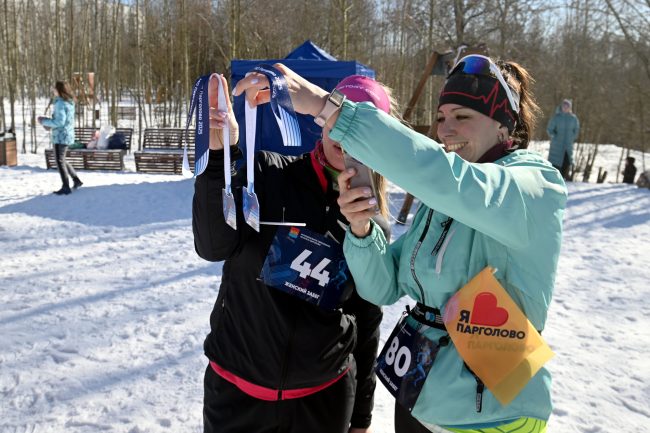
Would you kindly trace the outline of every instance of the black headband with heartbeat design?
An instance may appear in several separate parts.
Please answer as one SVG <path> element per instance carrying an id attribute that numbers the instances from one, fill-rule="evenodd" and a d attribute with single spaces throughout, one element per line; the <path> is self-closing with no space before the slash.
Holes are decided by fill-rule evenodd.
<path id="1" fill-rule="evenodd" d="M 517 116 L 511 109 L 507 95 L 505 91 L 497 79 L 488 76 L 480 75 L 472 75 L 460 73 L 456 73 L 449 77 L 444 86 L 440 94 L 438 107 L 448 103 L 458 104 L 475 110 L 497 121 L 508 128 L 509 133 L 513 132 L 516 126 Z"/>

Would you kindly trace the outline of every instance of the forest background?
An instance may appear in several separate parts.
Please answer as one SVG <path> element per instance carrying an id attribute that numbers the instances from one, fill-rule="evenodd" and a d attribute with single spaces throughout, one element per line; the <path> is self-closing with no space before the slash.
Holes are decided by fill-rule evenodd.
<path id="1" fill-rule="evenodd" d="M 143 126 L 182 126 L 194 78 L 212 71 L 230 75 L 230 60 L 282 58 L 308 38 L 340 60 L 356 60 L 375 69 L 378 79 L 392 87 L 399 102 L 406 106 L 433 51 L 443 52 L 464 44 L 486 43 L 490 56 L 514 60 L 529 69 L 535 79 L 534 92 L 543 112 L 534 139 L 546 139 L 545 126 L 563 97 L 571 99 L 582 128 L 579 141 L 589 143 L 608 143 L 643 151 L 650 150 L 650 0 L 322 0 L 2 0 L 0 15 L 0 132 L 18 123 L 33 126 L 18 137 L 24 151 L 36 152 L 35 125 L 37 98 L 50 97 L 50 88 L 57 79 L 72 80 L 75 73 L 95 72 L 95 95 L 109 106 L 109 117 L 116 125 L 117 108 L 126 97 L 138 107 L 138 125 Z M 433 121 L 437 92 L 444 77 L 433 76 L 410 119 L 413 124 L 429 124 Z M 157 104 L 163 125 L 146 114 L 145 105 Z"/>

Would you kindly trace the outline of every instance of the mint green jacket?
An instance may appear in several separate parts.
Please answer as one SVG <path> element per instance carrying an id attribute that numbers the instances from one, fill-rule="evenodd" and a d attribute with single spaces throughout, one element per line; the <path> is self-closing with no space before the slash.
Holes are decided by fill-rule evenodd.
<path id="1" fill-rule="evenodd" d="M 348 231 L 344 245 L 345 256 L 361 296 L 376 304 L 389 305 L 406 295 L 415 300 L 443 310 L 448 299 L 487 265 L 497 269 L 495 276 L 537 329 L 543 331 L 552 295 L 562 236 L 562 220 L 567 194 L 562 176 L 542 156 L 532 151 L 518 150 L 493 163 L 469 163 L 454 153 L 447 153 L 434 141 L 409 129 L 369 104 L 356 104 L 346 101 L 329 137 L 341 143 L 346 151 L 419 199 L 421 203 L 409 230 L 390 246 L 376 225 L 369 236 L 359 240 Z M 483 407 L 480 413 L 475 410 L 476 381 L 465 367 L 454 346 L 450 344 L 440 350 L 412 412 L 413 416 L 425 423 L 448 427 L 467 428 L 491 427 L 526 416 L 547 421 L 552 409 L 550 393 L 551 379 L 548 371 L 543 367 L 510 404 L 502 406 L 487 389 L 483 394 Z M 431 253 L 442 234 L 441 225 L 449 216 L 455 219 L 437 255 Z M 427 337 L 436 342 L 444 331 L 427 329 Z"/>

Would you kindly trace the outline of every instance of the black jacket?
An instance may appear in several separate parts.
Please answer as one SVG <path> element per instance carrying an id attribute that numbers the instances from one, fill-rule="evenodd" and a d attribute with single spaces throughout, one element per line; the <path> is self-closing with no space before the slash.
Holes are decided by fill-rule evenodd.
<path id="1" fill-rule="evenodd" d="M 623 182 L 625 183 L 632 184 L 634 183 L 634 179 L 636 175 L 637 170 L 633 163 L 626 163 L 623 173 Z"/>
<path id="2" fill-rule="evenodd" d="M 255 384 L 278 390 L 312 387 L 322 384 L 340 375 L 355 359 L 357 366 L 357 391 L 352 421 L 352 427 L 367 427 L 370 423 L 375 385 L 373 365 L 376 356 L 382 312 L 380 308 L 361 299 L 355 290 L 340 310 L 326 311 L 259 282 L 260 271 L 278 226 L 261 225 L 259 234 L 245 223 L 241 207 L 241 187 L 246 185 L 245 170 L 233 171 L 233 193 L 237 203 L 237 231 L 225 223 L 222 210 L 223 166 L 223 151 L 210 151 L 209 167 L 196 179 L 193 206 L 193 227 L 196 252 L 209 262 L 225 260 L 219 294 L 210 319 L 211 331 L 204 343 L 206 356 L 227 370 Z M 324 193 L 309 155 L 294 157 L 267 152 L 256 154 L 255 173 L 255 189 L 260 205 L 260 220 L 268 221 L 305 222 L 308 229 L 324 234 L 328 231 L 342 243 L 345 232 L 339 221 L 347 223 L 336 202 L 338 195 L 328 177 L 328 190 Z M 241 151 L 235 147 L 231 149 L 232 162 L 241 158 Z"/>

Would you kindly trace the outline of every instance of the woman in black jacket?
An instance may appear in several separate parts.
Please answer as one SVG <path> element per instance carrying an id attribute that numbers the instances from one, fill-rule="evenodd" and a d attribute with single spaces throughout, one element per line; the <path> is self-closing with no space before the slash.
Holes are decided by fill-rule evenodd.
<path id="1" fill-rule="evenodd" d="M 204 343 L 205 353 L 210 362 L 205 374 L 204 391 L 204 432 L 302 432 L 319 433 L 369 432 L 375 385 L 373 365 L 377 350 L 382 310 L 358 297 L 351 280 L 335 308 L 322 308 L 264 283 L 260 276 L 265 261 L 281 225 L 261 225 L 259 234 L 245 223 L 242 209 L 241 190 L 246 184 L 246 168 L 236 171 L 233 163 L 243 156 L 237 145 L 230 146 L 233 195 L 237 205 L 237 230 L 232 229 L 225 221 L 222 210 L 222 190 L 224 186 L 222 127 L 229 124 L 232 144 L 237 142 L 238 128 L 227 94 L 228 113 L 211 109 L 210 157 L 206 170 L 196 178 L 193 206 L 193 227 L 196 252 L 208 261 L 225 261 L 218 297 L 210 319 L 211 331 Z M 261 151 L 255 157 L 255 189 L 260 205 L 260 219 L 264 221 L 304 223 L 308 231 L 342 243 L 348 222 L 339 211 L 336 173 L 344 169 L 341 146 L 329 139 L 326 128 L 314 151 L 297 157 Z M 358 102 L 368 101 L 387 112 L 391 112 L 391 99 L 385 88 L 369 78 L 352 75 L 336 86 L 347 97 Z M 368 200 L 376 200 L 385 214 L 384 192 L 372 197 L 369 189 Z M 216 86 L 211 82 L 210 105 L 216 107 Z M 296 233 L 304 228 L 298 226 L 291 229 Z M 227 89 L 227 82 L 221 77 L 223 88 Z"/>

